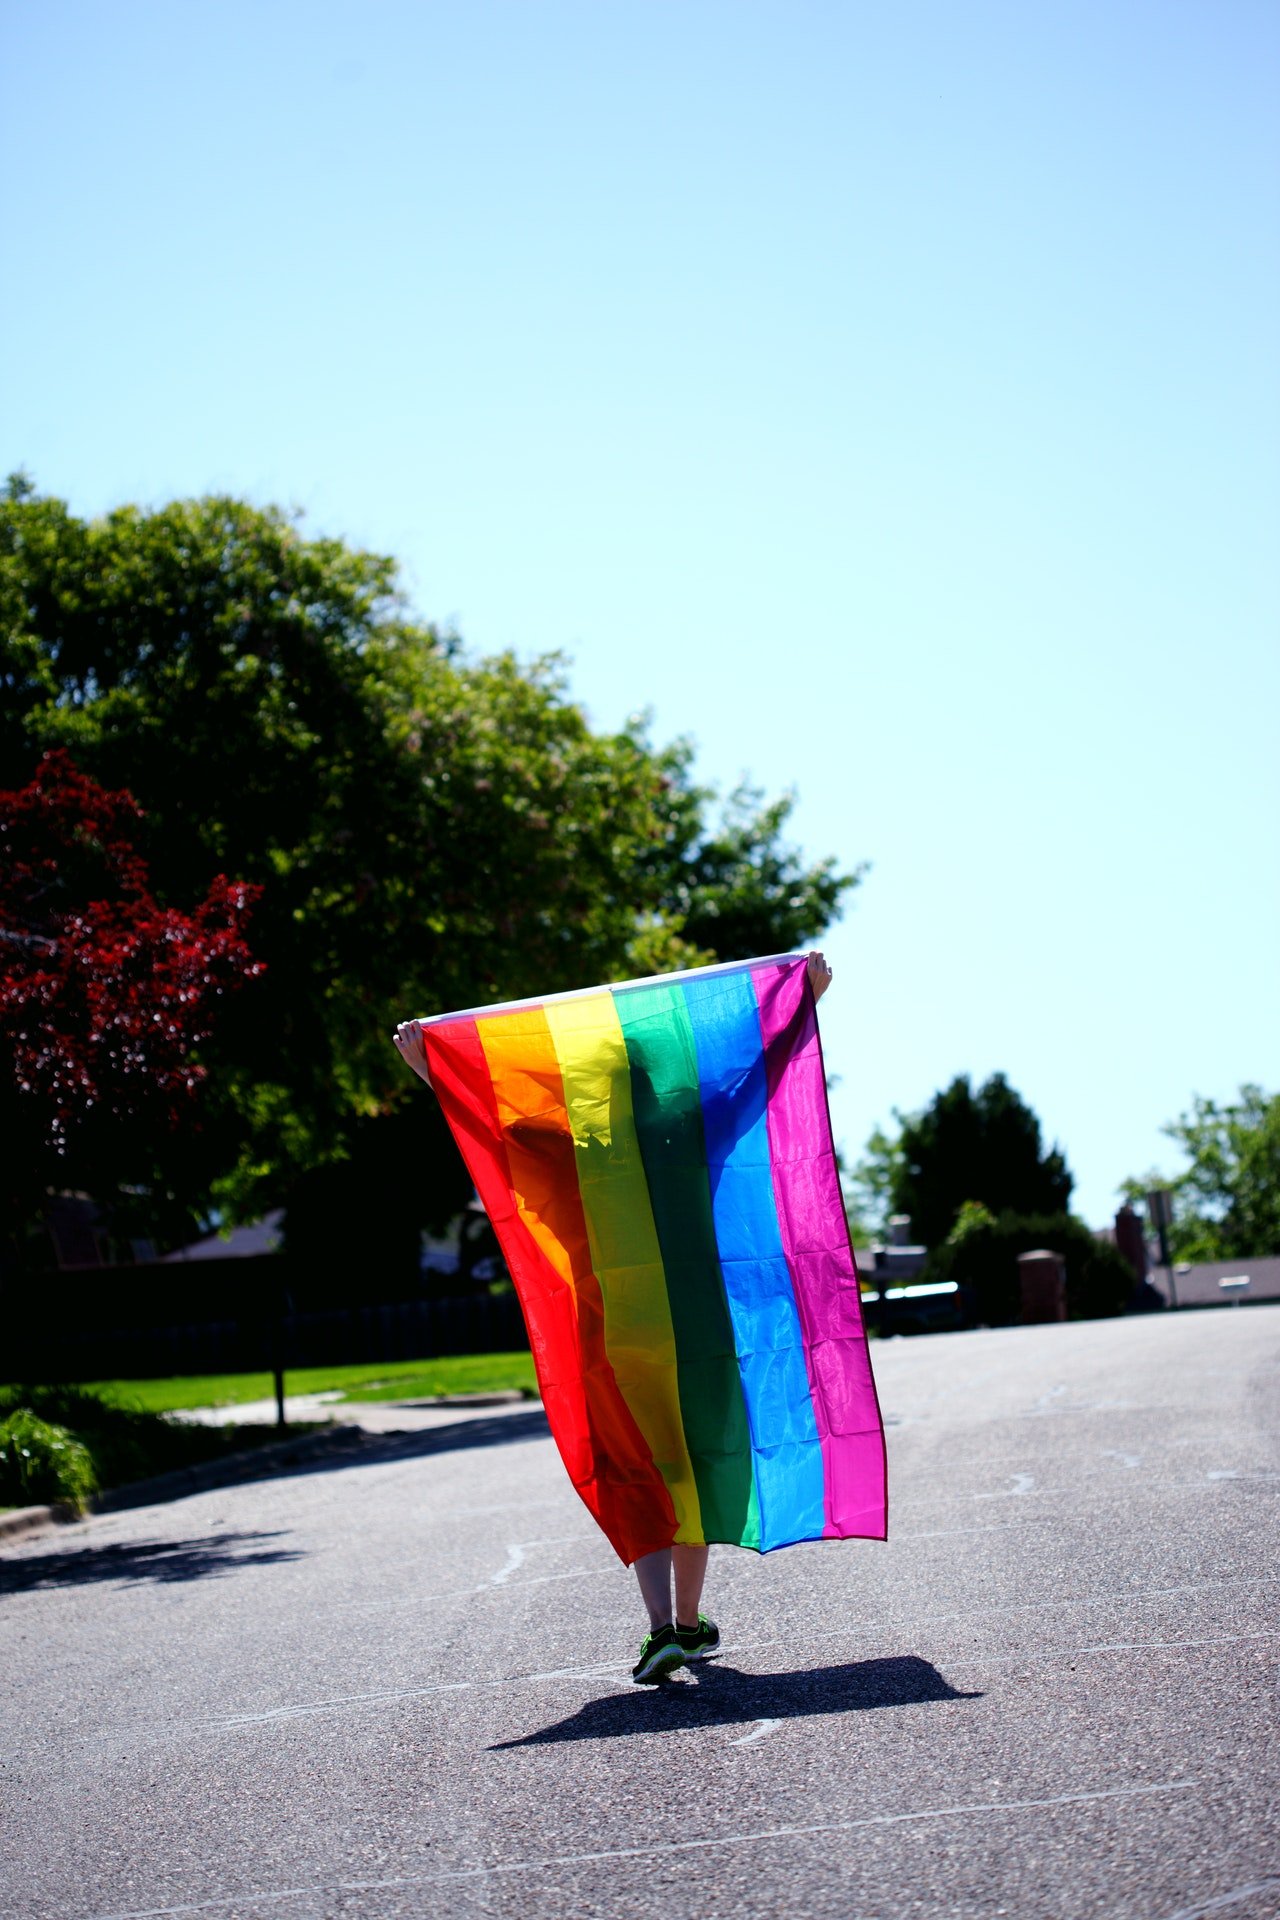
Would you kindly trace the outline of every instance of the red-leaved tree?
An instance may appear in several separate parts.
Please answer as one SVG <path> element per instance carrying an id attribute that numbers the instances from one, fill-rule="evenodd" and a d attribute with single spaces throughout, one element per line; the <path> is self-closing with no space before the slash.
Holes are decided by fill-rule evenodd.
<path id="1" fill-rule="evenodd" d="M 143 812 L 128 792 L 107 790 L 78 770 L 65 750 L 45 754 L 32 781 L 19 791 L 0 791 L 0 1052 L 5 1080 L 0 1105 L 19 1133 L 16 1173 L 21 1184 L 75 1175 L 90 1184 L 95 1156 L 119 1165 L 121 1142 L 176 1129 L 188 1114 L 204 1070 L 191 1055 L 212 1030 L 219 998 L 262 972 L 243 937 L 249 911 L 260 889 L 217 876 L 192 912 L 161 905 L 150 891 L 147 865 L 132 841 Z"/>

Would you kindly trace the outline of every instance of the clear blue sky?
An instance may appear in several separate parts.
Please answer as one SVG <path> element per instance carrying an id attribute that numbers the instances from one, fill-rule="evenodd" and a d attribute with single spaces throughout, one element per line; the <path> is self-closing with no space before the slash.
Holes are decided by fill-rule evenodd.
<path id="1" fill-rule="evenodd" d="M 837 983 L 823 1010 L 838 1135 L 854 1154 L 892 1107 L 917 1108 L 956 1073 L 1005 1071 L 1067 1153 L 1085 1217 L 1105 1222 L 1122 1176 L 1176 1158 L 1157 1130 L 1198 1091 L 1225 1098 L 1245 1077 L 1280 1086 L 1277 715 L 1280 710 L 1280 12 L 1271 0 L 996 0 L 755 4 L 223 0 L 217 5 L 13 1 L 0 12 L 0 101 L 7 152 L 0 456 L 85 513 L 218 489 L 305 508 L 309 525 L 400 556 L 416 606 L 482 650 L 568 650 L 574 690 L 601 727 L 651 706 L 658 736 L 693 733 L 706 778 L 797 787 L 796 835 L 806 851 L 874 865 L 828 945 Z"/>

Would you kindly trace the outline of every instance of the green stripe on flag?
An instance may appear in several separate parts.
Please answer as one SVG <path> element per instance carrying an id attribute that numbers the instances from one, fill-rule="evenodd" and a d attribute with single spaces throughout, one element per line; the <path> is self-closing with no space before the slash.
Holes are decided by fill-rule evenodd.
<path id="1" fill-rule="evenodd" d="M 693 1031 L 680 987 L 673 984 L 627 990 L 614 996 L 630 1064 L 633 1110 L 665 1275 L 675 1339 L 680 1408 L 707 1539 L 759 1548 L 759 1518 L 751 1467 L 750 1439 L 736 1353 L 718 1257 L 705 1149 Z"/>

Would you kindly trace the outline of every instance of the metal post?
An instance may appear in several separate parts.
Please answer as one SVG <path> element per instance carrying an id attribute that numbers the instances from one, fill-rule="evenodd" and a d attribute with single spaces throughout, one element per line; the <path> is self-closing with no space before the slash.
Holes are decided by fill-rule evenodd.
<path id="1" fill-rule="evenodd" d="M 286 1287 L 282 1284 L 276 1288 L 272 1344 L 272 1363 L 277 1415 L 277 1428 L 284 1429 L 286 1425 L 284 1371 L 285 1320 L 288 1304 Z"/>
<path id="2" fill-rule="evenodd" d="M 1158 1235 L 1160 1262 L 1168 1271 L 1171 1309 L 1177 1309 L 1176 1283 L 1174 1275 L 1169 1239 L 1169 1231 L 1173 1216 L 1172 1194 L 1167 1188 L 1151 1190 L 1146 1196 L 1149 1218 Z"/>

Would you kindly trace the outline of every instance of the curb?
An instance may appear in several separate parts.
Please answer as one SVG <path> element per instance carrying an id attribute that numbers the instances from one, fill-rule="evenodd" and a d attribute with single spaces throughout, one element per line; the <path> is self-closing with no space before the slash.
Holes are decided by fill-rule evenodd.
<path id="1" fill-rule="evenodd" d="M 344 1423 L 321 1432 L 275 1442 L 115 1488 L 93 1498 L 83 1514 L 62 1503 L 18 1509 L 0 1516 L 0 1543 L 116 1511 L 151 1504 L 258 1478 L 258 1469 L 300 1464 L 319 1455 L 356 1451 L 368 1440 L 376 1438 L 354 1423 Z"/>
<path id="2" fill-rule="evenodd" d="M 0 1542 L 21 1538 L 29 1533 L 43 1531 L 52 1526 L 67 1524 L 88 1516 L 77 1513 L 72 1507 L 61 1504 L 16 1509 L 0 1515 Z"/>
<path id="3" fill-rule="evenodd" d="M 403 1410 L 456 1407 L 465 1409 L 524 1404 L 542 1404 L 540 1392 L 517 1389 L 497 1389 L 490 1391 L 458 1392 L 450 1394 L 430 1395 L 371 1402 L 346 1402 L 347 1407 L 371 1405 Z"/>

